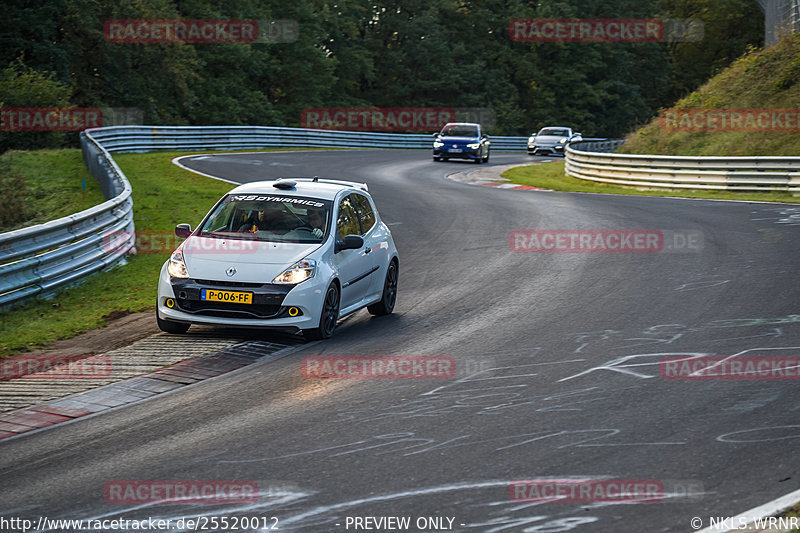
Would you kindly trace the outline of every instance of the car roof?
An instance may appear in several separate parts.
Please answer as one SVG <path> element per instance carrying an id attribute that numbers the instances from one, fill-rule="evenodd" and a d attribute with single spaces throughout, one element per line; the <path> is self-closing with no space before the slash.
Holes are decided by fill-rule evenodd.
<path id="1" fill-rule="evenodd" d="M 340 191 L 349 190 L 368 195 L 368 189 L 365 183 L 317 178 L 309 178 L 305 177 L 299 178 L 280 178 L 276 180 L 252 182 L 241 185 L 232 190 L 227 194 L 262 194 L 319 198 L 326 200 L 334 200 Z M 274 185 L 282 183 L 283 187 L 279 188 Z"/>
<path id="2" fill-rule="evenodd" d="M 480 124 L 478 123 L 458 122 L 450 122 L 445 125 L 446 128 L 446 126 L 457 125 L 478 126 L 480 126 Z"/>
<path id="3" fill-rule="evenodd" d="M 546 129 L 560 129 L 571 130 L 571 128 L 570 127 L 562 126 L 547 126 L 540 128 L 539 132 L 540 131 Z"/>

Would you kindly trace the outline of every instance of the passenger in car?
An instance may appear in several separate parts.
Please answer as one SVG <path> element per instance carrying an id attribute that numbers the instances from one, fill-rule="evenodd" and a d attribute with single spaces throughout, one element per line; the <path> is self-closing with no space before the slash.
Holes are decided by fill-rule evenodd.
<path id="1" fill-rule="evenodd" d="M 255 216 L 239 227 L 238 232 L 245 232 L 254 233 L 257 231 L 268 231 L 280 234 L 288 232 L 287 222 L 283 212 L 279 209 L 263 209 L 257 211 Z"/>

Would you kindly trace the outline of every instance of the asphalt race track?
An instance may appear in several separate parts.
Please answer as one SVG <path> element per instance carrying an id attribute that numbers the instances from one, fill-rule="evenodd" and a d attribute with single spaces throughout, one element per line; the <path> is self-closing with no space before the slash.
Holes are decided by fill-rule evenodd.
<path id="1" fill-rule="evenodd" d="M 428 152 L 375 150 L 213 155 L 183 159 L 185 166 L 239 182 L 287 176 L 317 176 L 366 181 L 400 251 L 400 284 L 395 314 L 374 319 L 364 310 L 342 321 L 332 340 L 309 344 L 289 356 L 205 381 L 186 389 L 0 443 L 0 516 L 97 519 L 262 516 L 280 531 L 329 532 L 370 531 L 353 525 L 354 517 L 411 517 L 409 529 L 377 528 L 371 531 L 552 532 L 563 531 L 620 532 L 691 531 L 690 520 L 734 515 L 800 488 L 800 388 L 795 380 L 664 379 L 665 357 L 800 357 L 800 206 L 493 189 L 451 182 L 445 175 L 474 167 L 466 162 L 435 163 Z M 300 371 L 302 357 L 311 355 L 397 355 L 452 356 L 458 365 L 455 379 L 304 379 Z M 233 505 L 111 504 L 104 499 L 104 485 L 115 480 L 248 480 L 258 484 L 258 501 Z M 655 230 L 666 236 L 662 250 L 648 253 L 515 253 L 508 238 L 512 230 Z M 660 497 L 644 501 L 516 501 L 509 487 L 513 481 L 530 480 L 649 480 L 664 488 Z M 525 154 L 492 154 L 491 165 L 531 161 Z"/>

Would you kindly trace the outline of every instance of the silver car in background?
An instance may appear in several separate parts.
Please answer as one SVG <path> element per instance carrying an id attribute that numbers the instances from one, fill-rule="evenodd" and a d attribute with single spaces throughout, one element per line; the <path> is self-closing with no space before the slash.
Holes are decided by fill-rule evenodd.
<path id="1" fill-rule="evenodd" d="M 567 127 L 546 127 L 541 129 L 538 133 L 530 135 L 527 145 L 527 150 L 530 155 L 559 155 L 563 156 L 565 148 L 570 143 L 582 140 L 582 135 Z"/>

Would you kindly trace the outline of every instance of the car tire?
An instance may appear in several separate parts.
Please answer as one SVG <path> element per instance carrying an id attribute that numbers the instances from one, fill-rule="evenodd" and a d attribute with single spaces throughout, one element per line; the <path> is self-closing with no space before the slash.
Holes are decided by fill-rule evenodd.
<path id="1" fill-rule="evenodd" d="M 172 334 L 182 334 L 187 332 L 190 326 L 190 324 L 161 319 L 158 315 L 158 312 L 156 312 L 157 325 L 161 331 Z"/>
<path id="2" fill-rule="evenodd" d="M 303 330 L 303 336 L 309 340 L 320 340 L 329 338 L 333 335 L 338 319 L 340 304 L 340 293 L 338 285 L 333 281 L 327 289 L 320 315 L 319 324 L 317 328 Z"/>
<path id="3" fill-rule="evenodd" d="M 388 266 L 381 300 L 378 302 L 367 307 L 368 312 L 375 316 L 384 316 L 392 313 L 396 302 L 397 289 L 399 273 L 398 263 L 393 259 Z"/>
<path id="4" fill-rule="evenodd" d="M 435 156 L 433 156 L 433 161 L 438 162 L 440 162 L 442 160 L 441 157 Z"/>

